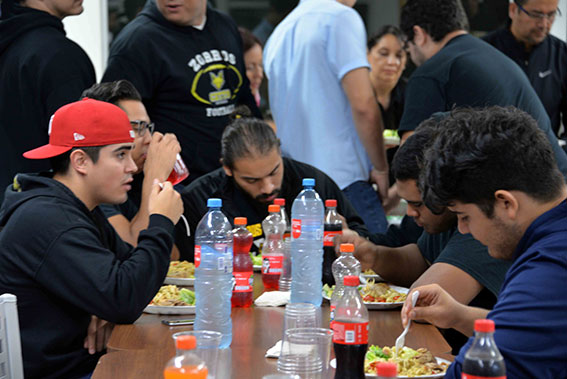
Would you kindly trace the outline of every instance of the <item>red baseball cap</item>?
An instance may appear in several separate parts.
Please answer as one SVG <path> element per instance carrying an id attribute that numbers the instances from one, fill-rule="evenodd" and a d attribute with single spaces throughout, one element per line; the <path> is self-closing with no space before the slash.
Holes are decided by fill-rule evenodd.
<path id="1" fill-rule="evenodd" d="M 64 153 L 76 147 L 102 146 L 121 143 L 131 143 L 134 139 L 134 133 L 126 113 L 117 106 L 106 102 L 85 98 L 79 101 L 68 104 L 58 109 L 50 119 L 49 128 L 49 144 L 24 152 L 23 157 L 30 159 L 42 159 L 54 157 Z"/>

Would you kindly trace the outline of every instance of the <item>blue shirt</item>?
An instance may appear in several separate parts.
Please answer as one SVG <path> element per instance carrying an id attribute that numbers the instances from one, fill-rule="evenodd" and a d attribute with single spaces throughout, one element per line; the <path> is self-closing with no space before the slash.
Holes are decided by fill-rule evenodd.
<path id="1" fill-rule="evenodd" d="M 497 302 L 493 310 L 488 314 L 488 318 L 494 320 L 496 326 L 495 341 L 505 360 L 508 378 L 550 378 L 567 378 L 567 295 L 565 291 L 567 285 L 567 202 L 565 201 L 558 206 L 538 217 L 529 227 L 517 246 L 514 262 L 508 272 Z M 448 370 L 446 378 L 460 378 L 464 356 L 474 338 L 470 338 Z"/>
<path id="2" fill-rule="evenodd" d="M 351 70 L 369 66 L 366 56 L 366 34 L 362 20 L 356 11 L 333 0 L 302 0 L 298 6 L 278 25 L 270 37 L 264 51 L 264 65 L 269 84 L 270 104 L 284 153 L 295 159 L 312 165 L 328 174 L 342 189 L 359 180 L 368 181 L 371 164 L 356 131 L 349 102 L 341 84 L 342 78 Z"/>

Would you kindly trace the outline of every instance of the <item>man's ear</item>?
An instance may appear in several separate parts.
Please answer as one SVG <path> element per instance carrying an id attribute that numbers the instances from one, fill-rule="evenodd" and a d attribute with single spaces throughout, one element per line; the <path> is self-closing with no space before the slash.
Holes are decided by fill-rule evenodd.
<path id="1" fill-rule="evenodd" d="M 517 219 L 519 210 L 519 202 L 516 196 L 512 193 L 508 191 L 504 190 L 499 190 L 494 193 L 495 201 L 494 207 L 496 213 L 497 209 L 501 215 L 505 214 L 511 221 Z"/>
<path id="2" fill-rule="evenodd" d="M 88 166 L 92 164 L 92 161 L 88 155 L 81 149 L 78 149 L 73 151 L 70 155 L 70 164 L 71 168 L 80 173 L 86 175 L 88 171 Z"/>
<path id="3" fill-rule="evenodd" d="M 424 29 L 417 25 L 414 25 L 413 27 L 414 37 L 414 41 L 413 39 L 414 44 L 418 46 L 422 46 L 427 42 L 428 36 Z"/>
<path id="4" fill-rule="evenodd" d="M 224 171 L 227 176 L 233 176 L 232 171 L 228 166 L 224 165 L 222 166 Z"/>
<path id="5" fill-rule="evenodd" d="M 509 14 L 508 15 L 510 19 L 514 19 L 515 15 L 516 16 L 518 9 L 517 5 L 515 2 L 511 2 L 509 5 L 509 11 L 508 9 Z"/>

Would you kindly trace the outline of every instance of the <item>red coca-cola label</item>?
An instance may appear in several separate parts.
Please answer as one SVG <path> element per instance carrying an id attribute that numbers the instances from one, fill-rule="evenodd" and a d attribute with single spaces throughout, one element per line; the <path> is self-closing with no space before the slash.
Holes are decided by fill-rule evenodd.
<path id="1" fill-rule="evenodd" d="M 492 377 L 494 376 L 489 377 L 472 375 L 468 374 L 462 373 L 461 378 L 464 379 L 506 379 L 506 376 Z"/>
<path id="2" fill-rule="evenodd" d="M 268 256 L 262 255 L 262 274 L 281 274 L 283 266 L 283 259 L 284 259 L 283 255 Z"/>
<path id="3" fill-rule="evenodd" d="M 296 239 L 300 237 L 301 233 L 301 219 L 292 219 L 292 237 Z"/>
<path id="4" fill-rule="evenodd" d="M 195 245 L 194 250 L 194 261 L 195 267 L 199 267 L 201 260 L 201 246 L 197 245 Z"/>
<path id="5" fill-rule="evenodd" d="M 323 245 L 331 247 L 334 246 L 334 237 L 338 235 L 342 235 L 342 230 L 340 231 L 324 231 Z"/>
<path id="6" fill-rule="evenodd" d="M 333 328 L 334 332 L 333 337 L 333 342 L 340 344 L 368 344 L 368 322 L 362 323 L 347 323 L 339 321 L 333 321 Z"/>
<path id="7" fill-rule="evenodd" d="M 252 292 L 253 288 L 253 272 L 252 271 L 248 272 L 233 272 L 233 276 L 235 280 L 235 284 L 234 287 L 233 292 Z"/>

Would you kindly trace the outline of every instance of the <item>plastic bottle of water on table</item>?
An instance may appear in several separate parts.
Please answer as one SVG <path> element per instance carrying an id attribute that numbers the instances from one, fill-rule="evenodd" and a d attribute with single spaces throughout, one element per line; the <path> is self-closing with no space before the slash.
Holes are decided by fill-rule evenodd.
<path id="1" fill-rule="evenodd" d="M 304 178 L 303 183 L 304 188 L 293 202 L 292 209 L 292 242 L 291 246 L 292 268 L 291 303 L 305 302 L 320 306 L 322 301 L 322 276 L 324 213 L 324 207 L 320 197 L 314 189 L 315 180 L 311 178 Z"/>
<path id="2" fill-rule="evenodd" d="M 222 336 L 220 348 L 227 348 L 232 342 L 231 301 L 233 280 L 232 276 L 233 262 L 231 225 L 225 215 L 221 212 L 222 200 L 211 198 L 206 202 L 209 210 L 200 221 L 196 229 L 195 236 L 195 284 L 196 306 L 195 330 L 209 330 L 221 332 Z"/>

